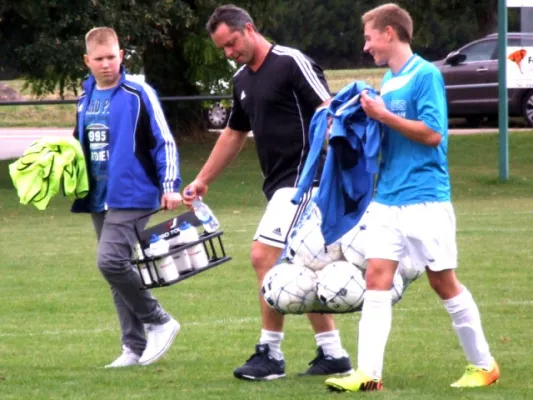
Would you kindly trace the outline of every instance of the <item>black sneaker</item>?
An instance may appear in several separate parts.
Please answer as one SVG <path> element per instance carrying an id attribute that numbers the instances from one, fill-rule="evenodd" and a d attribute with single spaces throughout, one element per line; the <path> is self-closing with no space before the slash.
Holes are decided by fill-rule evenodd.
<path id="1" fill-rule="evenodd" d="M 258 344 L 255 349 L 255 353 L 249 358 L 243 366 L 236 368 L 233 372 L 235 378 L 254 381 L 263 380 L 272 380 L 285 377 L 285 364 L 284 360 L 277 360 L 268 355 L 270 350 L 268 344 Z"/>
<path id="2" fill-rule="evenodd" d="M 353 370 L 350 361 L 349 357 L 334 358 L 330 356 L 326 356 L 323 351 L 322 347 L 317 347 L 317 354 L 316 358 L 309 362 L 310 368 L 306 372 L 298 374 L 301 376 L 310 375 L 343 375 L 350 374 Z"/>

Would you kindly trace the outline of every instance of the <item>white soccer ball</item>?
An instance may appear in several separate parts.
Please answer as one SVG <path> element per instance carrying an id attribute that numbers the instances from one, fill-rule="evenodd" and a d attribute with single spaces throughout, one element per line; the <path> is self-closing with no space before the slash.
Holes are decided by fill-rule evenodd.
<path id="1" fill-rule="evenodd" d="M 396 304 L 402 297 L 404 290 L 405 286 L 404 285 L 404 281 L 398 270 L 397 271 L 393 279 L 393 285 L 391 289 L 390 290 L 391 295 L 392 305 Z"/>
<path id="2" fill-rule="evenodd" d="M 316 271 L 323 269 L 328 264 L 343 259 L 340 243 L 339 241 L 327 246 L 325 245 L 325 241 L 321 229 L 321 216 L 318 207 L 314 203 L 308 207 L 313 207 L 307 210 L 299 223 L 293 230 L 289 236 L 287 256 L 292 262 L 302 265 Z"/>
<path id="3" fill-rule="evenodd" d="M 341 251 L 345 259 L 350 262 L 363 271 L 367 269 L 367 262 L 365 259 L 366 231 L 366 224 L 359 223 L 340 239 Z"/>
<path id="4" fill-rule="evenodd" d="M 363 302 L 363 297 L 366 287 L 365 280 L 361 271 L 351 263 L 347 261 L 337 261 L 327 265 L 323 270 L 318 273 L 317 288 L 317 296 L 320 302 L 325 305 L 334 312 L 351 312 L 360 310 Z"/>
<path id="5" fill-rule="evenodd" d="M 264 299 L 267 304 L 282 314 L 299 314 L 309 312 L 316 300 L 316 274 L 311 270 L 301 265 L 283 262 L 273 267 L 264 277 L 261 292 Z"/>
<path id="6" fill-rule="evenodd" d="M 317 297 L 320 303 L 326 306 L 334 312 L 352 312 L 361 310 L 364 302 L 363 296 L 366 290 L 366 284 L 363 272 L 348 261 L 338 261 L 328 265 L 321 271 L 317 272 Z M 401 299 L 404 292 L 405 285 L 402 277 L 398 271 L 394 277 L 392 286 L 390 290 L 392 305 L 396 304 Z"/>
<path id="7" fill-rule="evenodd" d="M 425 267 L 421 265 L 417 265 L 411 258 L 406 257 L 399 261 L 398 271 L 403 280 L 405 288 L 406 287 L 420 277 L 425 271 Z"/>

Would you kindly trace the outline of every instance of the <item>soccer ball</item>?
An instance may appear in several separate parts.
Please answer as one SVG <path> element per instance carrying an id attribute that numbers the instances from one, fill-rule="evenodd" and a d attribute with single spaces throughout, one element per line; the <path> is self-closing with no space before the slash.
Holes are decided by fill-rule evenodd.
<path id="1" fill-rule="evenodd" d="M 293 230 L 289 236 L 287 257 L 293 262 L 304 266 L 316 271 L 323 269 L 328 264 L 343 259 L 341 250 L 340 241 L 327 246 L 325 244 L 321 229 L 321 217 L 320 212 L 316 204 L 312 203 L 311 208 L 305 211 L 301 221 Z"/>
<path id="2" fill-rule="evenodd" d="M 366 230 L 366 224 L 362 224 L 358 224 L 348 232 L 340 239 L 341 251 L 345 259 L 363 271 L 367 269 L 367 261 L 365 260 L 365 256 Z"/>
<path id="3" fill-rule="evenodd" d="M 266 303 L 273 308 L 282 314 L 299 314 L 309 312 L 316 300 L 316 274 L 311 270 L 301 265 L 283 262 L 273 267 L 265 276 L 262 285 L 261 293 Z"/>
<path id="4" fill-rule="evenodd" d="M 317 296 L 320 302 L 333 311 L 338 312 L 351 312 L 360 310 L 363 302 L 363 297 L 366 286 L 362 271 L 360 270 L 351 263 L 347 261 L 337 261 L 327 265 L 323 270 L 318 273 L 317 290 Z"/>
<path id="5" fill-rule="evenodd" d="M 393 285 L 391 289 L 390 290 L 391 295 L 392 305 L 396 304 L 402 297 L 404 290 L 404 281 L 398 269 L 393 279 Z"/>
<path id="6" fill-rule="evenodd" d="M 361 310 L 364 301 L 363 297 L 366 290 L 366 284 L 363 272 L 348 261 L 338 261 L 328 265 L 321 271 L 317 273 L 318 278 L 317 283 L 317 296 L 320 303 L 326 306 L 334 312 L 352 312 Z M 396 304 L 402 297 L 405 288 L 403 279 L 398 271 L 394 277 L 392 286 L 390 290 L 392 305 Z"/>
<path id="7" fill-rule="evenodd" d="M 424 272 L 424 267 L 419 268 L 412 259 L 406 257 L 400 261 L 398 269 L 399 273 L 403 280 L 405 288 L 406 287 L 420 277 Z"/>

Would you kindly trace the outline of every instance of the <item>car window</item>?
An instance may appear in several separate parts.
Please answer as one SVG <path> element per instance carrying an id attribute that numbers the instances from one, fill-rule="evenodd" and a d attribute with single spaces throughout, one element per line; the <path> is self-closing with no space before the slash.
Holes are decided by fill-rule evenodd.
<path id="1" fill-rule="evenodd" d="M 508 46 L 517 47 L 533 47 L 533 38 L 508 38 Z"/>
<path id="2" fill-rule="evenodd" d="M 466 56 L 465 62 L 471 62 L 491 60 L 493 57 L 496 47 L 496 40 L 486 40 L 484 41 L 478 42 L 463 48 L 460 52 Z"/>

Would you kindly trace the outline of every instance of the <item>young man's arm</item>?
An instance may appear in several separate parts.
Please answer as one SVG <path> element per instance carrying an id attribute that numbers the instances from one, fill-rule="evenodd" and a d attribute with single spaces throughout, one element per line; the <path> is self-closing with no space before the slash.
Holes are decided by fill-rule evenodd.
<path id="1" fill-rule="evenodd" d="M 148 85 L 144 85 L 143 96 L 143 101 L 147 109 L 150 122 L 150 126 L 155 142 L 155 148 L 151 150 L 162 192 L 161 205 L 162 208 L 173 209 L 180 205 L 182 200 L 179 190 L 182 182 L 179 167 L 179 156 L 177 146 L 169 128 L 155 90 Z"/>
<path id="2" fill-rule="evenodd" d="M 388 110 L 380 97 L 373 99 L 366 93 L 363 93 L 361 97 L 361 103 L 367 115 L 379 121 L 397 131 L 412 140 L 426 145 L 432 147 L 437 147 L 440 143 L 444 132 L 446 132 L 448 124 L 445 91 L 442 77 L 439 72 L 431 71 L 418 78 L 421 80 L 414 95 L 419 120 L 409 120 L 401 117 Z"/>
<path id="3" fill-rule="evenodd" d="M 423 121 L 416 121 L 403 118 L 385 109 L 385 111 L 380 117 L 374 118 L 377 120 L 402 134 L 412 140 L 426 145 L 432 147 L 437 147 L 442 139 L 442 135 L 428 127 Z"/>

